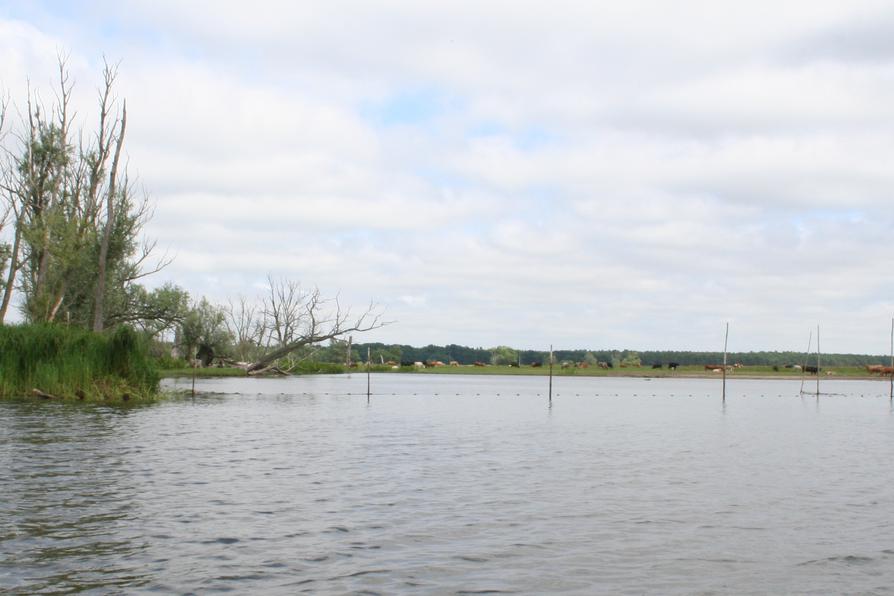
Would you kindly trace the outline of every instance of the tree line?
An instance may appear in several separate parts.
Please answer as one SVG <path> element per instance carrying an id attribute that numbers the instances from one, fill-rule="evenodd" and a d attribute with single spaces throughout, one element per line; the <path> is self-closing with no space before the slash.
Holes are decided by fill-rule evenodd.
<path id="1" fill-rule="evenodd" d="M 355 362 L 365 361 L 368 347 L 372 362 L 425 362 L 440 361 L 446 363 L 454 361 L 462 365 L 481 363 L 500 365 L 518 364 L 524 366 L 548 363 L 549 350 L 520 350 L 502 346 L 487 349 L 462 346 L 454 344 L 417 347 L 406 345 L 375 343 L 359 343 L 352 346 L 352 357 Z M 723 352 L 664 350 L 568 350 L 560 349 L 553 351 L 554 362 L 596 365 L 600 363 L 609 364 L 616 368 L 622 366 L 649 366 L 660 364 L 666 367 L 671 361 L 682 366 L 719 364 L 723 361 Z M 728 352 L 727 359 L 730 364 L 737 363 L 747 366 L 779 366 L 805 364 L 807 357 L 804 352 L 782 351 Z M 824 366 L 863 366 L 869 364 L 888 364 L 891 356 L 862 354 L 824 354 L 821 359 Z M 332 346 L 324 355 L 334 362 L 345 361 L 345 343 L 341 342 Z M 809 357 L 808 365 L 815 361 L 815 354 Z"/>

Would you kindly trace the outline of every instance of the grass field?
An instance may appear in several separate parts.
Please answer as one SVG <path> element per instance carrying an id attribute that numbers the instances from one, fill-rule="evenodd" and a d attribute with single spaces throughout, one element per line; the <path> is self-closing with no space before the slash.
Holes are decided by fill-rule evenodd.
<path id="1" fill-rule="evenodd" d="M 604 369 L 596 367 L 582 368 L 563 368 L 556 366 L 553 370 L 554 376 L 628 377 L 675 377 L 720 378 L 722 373 L 706 370 L 703 365 L 679 366 L 675 371 L 666 368 L 656 369 L 647 366 Z M 545 367 L 534 367 L 528 366 L 516 367 L 487 365 L 489 366 L 449 366 L 420 369 L 414 372 L 421 374 L 470 374 L 493 375 L 549 375 L 549 369 Z M 800 379 L 802 375 L 801 370 L 780 368 L 776 370 L 771 366 L 747 366 L 732 369 L 727 378 L 733 377 L 786 378 Z M 827 378 L 879 378 L 878 375 L 869 375 L 864 367 L 824 367 L 820 376 Z M 816 378 L 809 374 L 805 378 Z"/>
<path id="2" fill-rule="evenodd" d="M 603 377 L 710 378 L 721 378 L 721 373 L 705 370 L 704 366 L 679 366 L 676 370 L 650 368 L 646 366 L 606 369 L 596 367 L 582 368 L 562 368 L 557 366 L 552 370 L 555 376 Z M 550 373 L 547 367 L 476 366 L 470 365 L 434 367 L 419 369 L 409 367 L 393 368 L 377 365 L 370 370 L 377 373 L 414 374 L 456 374 L 545 376 Z M 727 378 L 782 378 L 801 379 L 801 370 L 780 368 L 776 370 L 771 366 L 747 366 L 732 369 Z M 822 369 L 821 378 L 878 379 L 879 375 L 869 375 L 864 367 L 831 367 Z M 199 368 L 194 371 L 197 378 L 225 377 L 238 377 L 247 376 L 246 370 L 239 368 Z M 366 370 L 361 366 L 351 369 L 338 365 L 331 365 L 317 370 L 302 371 L 301 374 L 315 374 L 362 373 Z M 193 368 L 159 370 L 161 377 L 173 378 L 192 377 Z M 805 378 L 816 378 L 808 373 Z"/>

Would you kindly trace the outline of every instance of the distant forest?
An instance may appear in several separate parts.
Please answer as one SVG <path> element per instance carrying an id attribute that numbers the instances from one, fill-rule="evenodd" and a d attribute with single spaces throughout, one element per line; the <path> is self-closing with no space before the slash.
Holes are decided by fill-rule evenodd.
<path id="1" fill-rule="evenodd" d="M 506 365 L 513 363 L 528 365 L 548 362 L 548 351 L 518 350 L 504 346 L 492 348 L 475 348 L 453 344 L 443 346 L 429 345 L 422 347 L 377 343 L 359 343 L 352 345 L 351 356 L 354 362 L 365 362 L 368 348 L 371 359 L 374 363 L 386 362 L 405 363 L 439 361 L 446 363 L 453 361 L 465 365 L 480 363 Z M 596 364 L 602 362 L 618 367 L 622 364 L 629 366 L 649 366 L 674 362 L 682 366 L 714 364 L 722 363 L 723 352 L 672 351 L 596 350 L 554 350 L 555 363 L 563 362 Z M 789 364 L 805 364 L 806 357 L 803 352 L 782 351 L 728 352 L 727 359 L 729 364 L 738 363 L 747 366 L 783 366 Z M 869 364 L 888 364 L 891 357 L 882 355 L 850 354 L 823 354 L 821 356 L 823 366 L 861 366 Z M 317 359 L 343 363 L 347 358 L 346 342 L 336 341 L 318 354 Z M 810 355 L 810 364 L 815 362 L 815 353 Z"/>

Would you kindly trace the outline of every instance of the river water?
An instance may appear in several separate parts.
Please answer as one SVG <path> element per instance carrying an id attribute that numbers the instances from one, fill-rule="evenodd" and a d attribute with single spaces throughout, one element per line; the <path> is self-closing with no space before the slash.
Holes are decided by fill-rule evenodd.
<path id="1" fill-rule="evenodd" d="M 372 376 L 372 397 L 367 401 L 365 376 L 202 380 L 197 398 L 172 399 L 152 406 L 117 408 L 28 401 L 0 402 L 0 593 L 110 593 L 403 594 L 561 593 L 566 594 L 773 594 L 894 593 L 894 414 L 885 383 L 865 381 L 823 382 L 824 396 L 799 395 L 799 382 L 730 379 L 724 404 L 718 380 L 557 378 L 550 407 L 545 378 L 383 374 Z"/>

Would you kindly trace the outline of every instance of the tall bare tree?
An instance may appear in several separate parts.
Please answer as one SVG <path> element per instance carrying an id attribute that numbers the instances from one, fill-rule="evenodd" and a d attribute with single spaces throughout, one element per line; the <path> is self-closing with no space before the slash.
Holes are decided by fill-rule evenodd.
<path id="1" fill-rule="evenodd" d="M 265 334 L 264 318 L 256 305 L 243 296 L 239 296 L 235 302 L 230 300 L 224 310 L 226 316 L 225 324 L 235 344 L 236 358 L 241 361 L 246 361 L 256 353 L 264 338 Z"/>
<path id="2" fill-rule="evenodd" d="M 106 64 L 104 71 L 104 86 L 101 96 L 100 126 L 97 143 L 100 154 L 95 161 L 91 172 L 90 193 L 95 202 L 99 175 L 108 156 L 113 137 L 115 141 L 115 148 L 106 191 L 106 218 L 101 240 L 98 264 L 98 273 L 94 298 L 94 308 L 93 331 L 102 331 L 104 324 L 104 308 L 108 259 L 113 227 L 115 223 L 116 188 L 118 181 L 118 171 L 122 147 L 126 129 L 126 102 L 123 102 L 117 134 L 113 133 L 116 125 L 112 126 L 113 131 L 107 139 L 103 139 L 109 112 L 110 97 L 117 71 Z"/>
<path id="3" fill-rule="evenodd" d="M 53 103 L 47 109 L 36 92 L 29 88 L 20 132 L 14 135 L 19 148 L 4 147 L 0 185 L 16 223 L 0 308 L 0 324 L 4 320 L 14 288 L 23 294 L 23 312 L 29 321 L 55 321 L 63 310 L 72 323 L 99 331 L 110 324 L 134 319 L 128 309 L 139 303 L 143 295 L 135 281 L 166 266 L 166 258 L 147 268 L 154 244 L 137 241 L 150 211 L 147 198 L 139 198 L 122 162 L 126 120 L 126 103 L 117 101 L 113 92 L 118 68 L 106 63 L 98 96 L 98 118 L 94 132 L 88 134 L 73 126 L 74 114 L 71 103 L 73 85 L 64 58 L 60 58 Z"/>
<path id="4" fill-rule="evenodd" d="M 379 328 L 386 324 L 376 306 L 371 304 L 359 314 L 352 313 L 351 309 L 343 308 L 337 295 L 334 299 L 325 299 L 318 288 L 306 289 L 296 282 L 268 277 L 268 289 L 264 303 L 263 315 L 269 338 L 275 338 L 263 355 L 247 367 L 248 373 L 256 373 L 270 367 L 278 360 L 286 357 L 302 348 L 340 337 L 355 332 L 364 332 Z"/>

